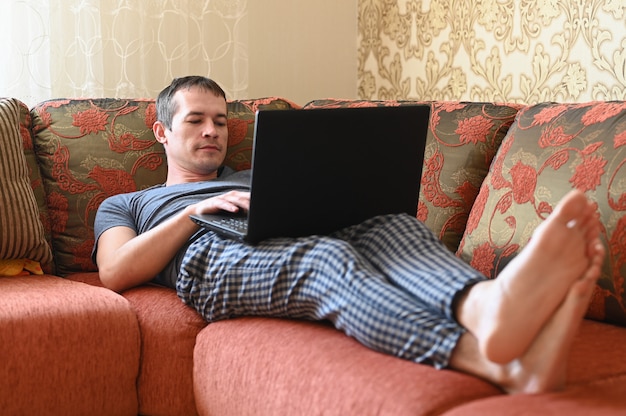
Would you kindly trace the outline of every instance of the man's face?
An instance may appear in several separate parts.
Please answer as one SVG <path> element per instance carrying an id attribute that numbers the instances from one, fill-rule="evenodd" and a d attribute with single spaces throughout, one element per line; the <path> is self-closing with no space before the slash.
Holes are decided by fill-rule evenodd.
<path id="1" fill-rule="evenodd" d="M 228 141 L 227 118 L 227 106 L 224 98 L 216 96 L 210 91 L 206 91 L 197 87 L 189 89 L 182 89 L 175 93 L 174 98 L 179 106 L 173 117 L 171 130 L 166 129 L 163 125 L 163 137 L 159 140 L 165 145 L 168 161 L 168 169 L 176 169 L 186 177 L 197 179 L 205 179 L 216 176 L 217 170 L 222 164 L 226 155 Z"/>

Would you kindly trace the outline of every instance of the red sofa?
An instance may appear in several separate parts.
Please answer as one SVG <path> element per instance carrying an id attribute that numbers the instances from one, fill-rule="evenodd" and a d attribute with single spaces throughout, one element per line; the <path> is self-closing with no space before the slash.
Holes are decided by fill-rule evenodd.
<path id="1" fill-rule="evenodd" d="M 165 181 L 166 160 L 150 129 L 155 116 L 153 100 L 74 99 L 46 101 L 30 109 L 15 98 L 0 101 L 0 175 L 1 259 L 28 258 L 39 262 L 45 274 L 0 277 L 0 407 L 6 415 L 248 415 L 314 414 L 343 415 L 453 415 L 520 414 L 619 415 L 626 413 L 626 294 L 626 186 L 624 179 L 626 152 L 626 106 L 622 102 L 569 104 L 544 103 L 533 106 L 486 103 L 433 102 L 418 215 L 459 256 L 492 278 L 517 253 L 557 200 L 575 185 L 598 203 L 608 255 L 598 286 L 569 358 L 568 386 L 562 393 L 508 396 L 486 381 L 452 371 L 440 371 L 369 350 L 325 323 L 259 318 L 241 318 L 207 325 L 194 311 L 183 305 L 172 290 L 149 284 L 117 294 L 101 287 L 91 256 L 94 212 L 105 197 Z M 229 101 L 229 165 L 237 169 L 249 168 L 255 109 L 298 107 L 284 98 Z M 317 100 L 304 107 L 402 105 L 406 102 Z"/>

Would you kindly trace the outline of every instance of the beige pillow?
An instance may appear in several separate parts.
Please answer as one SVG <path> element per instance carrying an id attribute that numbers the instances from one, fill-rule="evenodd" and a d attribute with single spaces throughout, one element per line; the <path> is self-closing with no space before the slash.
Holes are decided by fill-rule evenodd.
<path id="1" fill-rule="evenodd" d="M 25 258 L 45 264 L 52 262 L 52 253 L 45 239 L 43 226 L 40 220 L 36 200 L 30 182 L 19 129 L 20 102 L 15 99 L 2 98 L 0 102 L 0 259 L 12 259 Z"/>

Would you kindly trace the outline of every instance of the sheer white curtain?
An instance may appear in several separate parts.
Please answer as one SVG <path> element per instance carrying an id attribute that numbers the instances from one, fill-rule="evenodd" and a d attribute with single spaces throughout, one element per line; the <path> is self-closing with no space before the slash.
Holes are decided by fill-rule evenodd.
<path id="1" fill-rule="evenodd" d="M 215 78 L 224 88 L 230 98 L 241 98 L 247 96 L 248 78 L 247 0 L 3 0 L 0 5 L 0 55 L 3 61 L 0 67 L 0 96 L 15 97 L 30 105 L 49 98 L 76 97 L 154 97 L 174 77 L 192 74 L 206 75 Z"/>

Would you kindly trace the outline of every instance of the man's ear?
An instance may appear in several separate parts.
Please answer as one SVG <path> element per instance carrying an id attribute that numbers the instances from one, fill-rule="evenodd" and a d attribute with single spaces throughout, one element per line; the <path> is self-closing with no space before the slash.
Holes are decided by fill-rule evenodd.
<path id="1" fill-rule="evenodd" d="M 166 128 L 162 122 L 160 121 L 156 121 L 153 125 L 153 132 L 155 137 L 157 141 L 163 144 L 165 144 L 167 140 L 165 133 Z"/>

